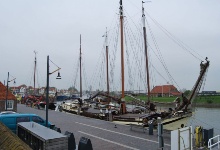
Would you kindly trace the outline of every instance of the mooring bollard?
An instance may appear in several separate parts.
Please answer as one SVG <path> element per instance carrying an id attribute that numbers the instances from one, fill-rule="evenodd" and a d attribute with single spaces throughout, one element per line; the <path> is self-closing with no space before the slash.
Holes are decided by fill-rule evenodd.
<path id="1" fill-rule="evenodd" d="M 158 123 L 158 148 L 163 148 L 164 146 L 163 133 L 163 124 L 162 123 Z"/>
<path id="2" fill-rule="evenodd" d="M 75 150 L 76 148 L 75 138 L 73 133 L 66 131 L 64 135 L 66 135 L 68 138 L 68 150 Z"/>
<path id="3" fill-rule="evenodd" d="M 153 128 L 154 128 L 153 124 L 153 120 L 149 122 L 149 135 L 153 135 Z"/>
<path id="4" fill-rule="evenodd" d="M 91 140 L 87 138 L 83 137 L 81 137 L 79 142 L 78 149 L 79 150 L 93 150 Z"/>

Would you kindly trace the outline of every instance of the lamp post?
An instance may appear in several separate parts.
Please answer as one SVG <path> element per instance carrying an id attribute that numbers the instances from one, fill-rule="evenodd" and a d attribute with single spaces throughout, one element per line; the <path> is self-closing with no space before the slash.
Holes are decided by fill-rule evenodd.
<path id="1" fill-rule="evenodd" d="M 49 54 L 47 57 L 47 81 L 46 94 L 46 127 L 48 127 L 48 112 L 49 98 L 48 100 L 49 92 Z"/>
<path id="2" fill-rule="evenodd" d="M 15 84 L 15 79 L 17 78 L 13 78 L 13 79 L 9 81 L 9 71 L 8 74 L 7 81 L 6 94 L 6 102 L 5 100 L 6 104 L 5 110 L 7 111 L 8 109 L 8 83 L 12 81 L 14 81 Z"/>
<path id="3" fill-rule="evenodd" d="M 7 110 L 7 103 L 8 99 L 7 101 L 8 97 L 8 87 L 9 77 L 9 73 L 8 71 L 7 83 L 6 96 L 6 112 Z"/>
<path id="4" fill-rule="evenodd" d="M 49 54 L 47 57 L 47 79 L 46 94 L 46 127 L 48 127 L 48 113 L 49 99 L 49 75 L 55 73 L 55 72 L 60 70 L 61 68 L 58 67 L 58 69 L 50 73 L 49 70 Z M 56 79 L 61 79 L 60 72 L 58 72 L 58 75 Z"/>

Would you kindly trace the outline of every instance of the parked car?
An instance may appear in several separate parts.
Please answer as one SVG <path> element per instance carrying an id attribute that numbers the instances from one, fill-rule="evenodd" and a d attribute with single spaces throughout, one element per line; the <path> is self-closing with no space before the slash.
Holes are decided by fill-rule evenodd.
<path id="1" fill-rule="evenodd" d="M 25 114 L 15 113 L 11 113 L 13 114 L 1 115 L 0 116 L 0 122 L 1 122 L 7 126 L 12 132 L 16 133 L 17 127 L 17 123 L 22 122 L 31 122 L 31 121 L 35 122 L 44 126 L 46 126 L 46 121 L 39 116 L 35 114 Z M 48 127 L 52 129 L 54 128 L 54 124 L 53 126 L 48 120 Z"/>
<path id="2" fill-rule="evenodd" d="M 14 114 L 18 112 L 10 111 L 2 111 L 1 113 L 0 111 L 0 115 L 10 114 Z"/>

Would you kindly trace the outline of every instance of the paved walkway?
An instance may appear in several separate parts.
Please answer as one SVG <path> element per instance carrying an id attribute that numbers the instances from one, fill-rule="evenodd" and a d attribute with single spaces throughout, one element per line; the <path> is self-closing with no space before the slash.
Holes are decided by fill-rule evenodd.
<path id="1" fill-rule="evenodd" d="M 158 150 L 158 142 L 157 131 L 154 131 L 154 135 L 149 135 L 148 132 L 144 133 L 143 130 L 139 129 L 130 130 L 130 126 L 126 125 L 119 124 L 116 122 L 111 122 L 95 119 L 89 118 L 82 116 L 67 113 L 63 112 L 57 112 L 49 109 L 48 115 L 49 121 L 54 124 L 61 129 L 61 132 L 64 133 L 67 131 L 74 133 L 76 144 L 78 144 L 81 137 L 85 137 L 90 139 L 92 143 L 94 150 L 126 150 L 130 149 L 135 150 Z M 46 118 L 46 114 L 45 110 L 40 110 L 33 108 L 27 107 L 22 104 L 18 104 L 17 111 L 19 113 L 33 113 L 38 115 L 45 119 Z M 164 144 L 165 146 L 163 150 L 171 150 L 170 143 L 171 143 L 170 139 L 170 133 L 164 133 Z"/>

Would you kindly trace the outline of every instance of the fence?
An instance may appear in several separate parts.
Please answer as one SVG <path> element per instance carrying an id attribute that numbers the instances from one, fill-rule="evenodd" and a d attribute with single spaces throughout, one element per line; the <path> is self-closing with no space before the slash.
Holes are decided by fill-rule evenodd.
<path id="1" fill-rule="evenodd" d="M 220 144 L 220 135 L 218 135 L 214 137 L 209 139 L 208 144 L 208 148 L 210 148 L 210 150 L 216 145 L 218 145 L 218 150 L 220 147 L 219 148 Z M 214 139 L 216 139 L 217 137 L 217 141 L 218 142 L 214 143 Z"/>

